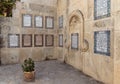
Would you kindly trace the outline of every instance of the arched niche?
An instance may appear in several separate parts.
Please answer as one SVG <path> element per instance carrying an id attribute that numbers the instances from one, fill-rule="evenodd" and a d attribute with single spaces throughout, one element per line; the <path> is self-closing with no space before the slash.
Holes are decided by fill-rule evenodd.
<path id="1" fill-rule="evenodd" d="M 84 23 L 84 17 L 83 13 L 79 10 L 76 10 L 74 11 L 70 14 L 68 22 L 70 23 L 68 23 L 69 29 L 69 35 L 72 33 L 79 33 L 79 39 L 80 43 L 79 41 L 80 45 L 79 46 L 81 51 L 84 52 L 85 52 L 89 49 L 89 45 L 88 41 L 84 39 L 85 37 L 84 36 L 85 32 Z"/>

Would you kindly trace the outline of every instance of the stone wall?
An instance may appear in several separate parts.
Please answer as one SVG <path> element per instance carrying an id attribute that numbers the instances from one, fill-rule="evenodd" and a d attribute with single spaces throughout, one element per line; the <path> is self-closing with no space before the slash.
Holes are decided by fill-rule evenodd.
<path id="1" fill-rule="evenodd" d="M 2 24 L 2 32 L 1 36 L 3 39 L 3 44 L 1 50 L 1 58 L 2 64 L 9 64 L 22 62 L 25 58 L 32 57 L 35 61 L 39 61 L 47 59 L 45 58 L 52 59 L 57 59 L 65 62 L 73 66 L 86 74 L 91 76 L 98 80 L 103 82 L 107 84 L 118 84 L 120 83 L 119 79 L 120 79 L 119 73 L 120 75 L 120 67 L 119 54 L 120 56 L 119 49 L 120 51 L 119 41 L 120 37 L 119 32 L 120 27 L 119 23 L 120 15 L 119 16 L 120 5 L 119 7 L 120 1 L 118 0 L 111 0 L 111 8 L 110 17 L 102 18 L 103 19 L 94 20 L 94 0 L 40 0 L 42 1 L 34 0 L 21 0 L 21 2 L 17 2 L 17 7 L 13 11 L 13 17 L 11 18 L 0 18 L 0 24 Z M 30 28 L 26 28 L 22 27 L 22 15 L 24 14 L 28 14 L 32 15 L 32 19 L 34 19 L 34 16 L 38 15 L 42 15 L 44 19 L 44 25 L 42 29 L 36 28 L 33 26 Z M 110 50 L 107 54 L 105 53 L 96 52 L 96 42 L 95 38 L 97 33 L 104 33 L 109 36 L 108 37 L 108 50 Z M 45 36 L 44 39 L 44 46 L 42 47 L 35 47 L 34 45 L 34 34 L 43 34 L 44 36 L 50 34 L 54 35 L 54 46 L 50 47 L 46 47 L 45 44 Z M 20 36 L 20 47 L 16 48 L 8 48 L 8 34 L 19 34 Z M 30 34 L 33 36 L 32 39 L 32 43 L 33 41 L 32 47 L 23 47 L 22 44 L 22 35 L 24 34 Z M 54 29 L 46 29 L 45 26 L 45 16 L 53 16 L 54 18 Z M 78 48 L 76 49 L 72 49 L 71 42 L 72 44 L 71 37 L 75 34 L 79 35 L 78 36 Z M 63 35 L 63 46 L 60 46 L 59 35 Z M 62 27 L 59 27 L 59 21 L 61 17 L 63 18 Z M 83 52 L 83 47 L 89 47 L 87 51 Z M 34 24 L 34 20 L 32 20 L 32 24 Z"/>
<path id="2" fill-rule="evenodd" d="M 57 0 L 22 0 L 20 1 L 26 3 L 26 6 L 28 4 L 29 6 L 29 3 L 32 3 L 37 4 L 35 3 L 43 5 L 52 6 L 56 7 L 57 5 Z"/>
<path id="3" fill-rule="evenodd" d="M 66 57 L 63 55 L 66 55 L 67 50 L 65 49 L 67 42 L 66 43 L 67 39 L 66 36 L 67 38 L 67 23 L 68 13 L 67 9 L 68 11 L 68 3 L 69 5 L 68 0 L 58 0 L 57 4 L 58 2 L 57 7 L 57 22 L 58 26 L 57 24 L 58 28 L 58 36 L 61 34 L 63 35 L 63 46 L 61 47 L 58 46 L 57 48 L 58 52 L 57 50 L 58 56 L 58 60 L 64 61 L 64 57 Z M 59 24 L 59 19 L 62 15 L 63 17 L 63 25 L 60 29 Z M 57 42 L 59 43 L 59 41 Z M 60 37 L 58 37 L 58 38 L 59 38 Z M 60 44 L 58 44 L 58 45 L 59 45 Z"/>
<path id="4" fill-rule="evenodd" d="M 116 28 L 115 25 L 119 23 L 119 21 L 117 21 L 118 23 L 115 23 L 114 17 L 116 17 L 115 14 L 116 4 L 111 0 L 111 16 L 109 17 L 97 20 L 94 20 L 94 0 L 90 1 L 92 0 L 69 0 L 63 1 L 65 0 L 59 0 L 58 3 L 58 16 L 63 15 L 64 17 L 64 23 L 63 27 L 64 25 L 63 32 L 62 29 L 60 33 L 64 32 L 64 39 L 67 40 L 66 44 L 64 44 L 64 49 L 61 48 L 61 50 L 64 50 L 63 55 L 64 60 L 69 64 L 82 71 L 86 74 L 91 76 L 98 80 L 102 81 L 107 84 L 120 84 L 118 83 L 120 82 L 116 81 L 117 78 L 120 79 L 116 76 L 114 76 L 114 58 L 117 56 L 113 53 L 115 52 L 114 49 L 116 49 L 114 45 L 114 44 L 116 45 L 118 44 L 114 43 L 114 36 L 115 34 L 114 29 Z M 99 54 L 93 52 L 95 52 L 94 47 L 95 42 L 94 41 L 94 33 L 98 31 L 110 31 L 110 56 L 107 56 L 103 54 Z M 79 35 L 79 39 L 78 50 L 71 49 L 71 34 L 74 33 L 78 33 Z M 81 48 L 82 46 L 81 39 L 82 41 L 83 36 L 84 34 L 84 39 L 88 41 L 89 45 L 89 48 L 87 52 L 82 52 Z M 82 20 L 81 16 L 79 17 L 78 13 L 77 15 L 77 10 L 79 10 L 83 13 L 84 21 L 84 32 L 80 32 L 82 31 L 83 24 L 82 26 Z M 115 75 L 119 75 L 118 73 L 118 69 L 116 69 L 117 71 Z M 77 19 L 75 18 L 70 18 L 73 16 L 77 17 Z M 115 37 L 117 41 L 119 36 L 117 37 Z M 60 49 L 59 47 L 59 52 L 61 52 Z M 119 3 L 116 0 L 117 4 Z M 117 30 L 118 33 L 115 35 L 119 35 Z M 73 23 L 70 22 L 74 21 L 73 22 Z M 119 9 L 118 7 L 117 9 Z M 66 34 L 67 32 L 67 36 Z M 119 43 L 118 41 L 117 43 Z M 119 47 L 118 45 L 117 47 Z M 119 52 L 119 49 L 118 50 Z M 115 81 L 114 79 L 115 78 Z M 115 82 L 117 83 L 114 83 Z"/>
<path id="5" fill-rule="evenodd" d="M 120 4 L 119 6 L 120 2 L 119 0 L 112 1 L 113 3 L 112 2 L 113 8 L 112 13 L 113 11 L 114 25 L 114 84 L 119 84 L 120 83 L 120 79 L 119 81 L 120 77 L 120 42 L 119 44 L 120 40 L 120 22 L 119 24 L 120 20 Z"/>
<path id="6" fill-rule="evenodd" d="M 35 3 L 29 2 L 31 3 L 21 2 L 17 2 L 16 5 L 16 9 L 13 9 L 13 17 L 11 18 L 0 18 L 2 23 L 0 23 L 6 26 L 5 29 L 3 25 L 2 29 L 3 45 L 4 47 L 1 48 L 1 58 L 2 64 L 11 64 L 16 63 L 23 62 L 23 60 L 29 57 L 33 58 L 33 60 L 38 61 L 49 59 L 57 59 L 56 52 L 55 52 L 57 44 L 56 45 L 57 33 L 57 23 L 56 25 L 57 18 L 57 14 L 56 10 L 57 10 L 55 6 L 55 2 L 53 0 L 53 5 L 52 2 L 47 5 L 46 2 L 47 4 L 46 0 L 40 0 L 44 3 Z M 20 46 L 15 48 L 9 48 L 8 43 L 9 45 L 8 38 L 9 40 L 8 35 L 11 34 L 19 34 L 20 38 L 19 40 L 20 44 Z M 32 17 L 32 27 L 26 28 L 22 26 L 23 19 L 22 18 L 23 14 L 30 14 Z M 32 43 L 31 47 L 23 47 L 23 38 L 22 40 L 23 34 L 31 34 L 32 36 Z M 34 35 L 36 35 L 37 34 L 42 34 L 43 36 L 43 40 L 44 42 L 42 47 L 35 47 L 34 43 Z M 45 19 L 47 15 L 48 16 L 54 17 L 54 29 L 46 29 L 45 27 L 46 23 Z M 34 23 L 35 25 L 34 19 L 36 15 L 44 17 L 43 18 L 43 28 L 35 28 Z M 45 43 L 45 36 L 51 34 L 49 35 L 54 35 L 54 41 L 53 39 L 54 45 L 49 47 L 48 45 L 46 48 Z M 47 0 L 49 1 L 51 0 Z M 4 31 L 5 30 L 7 31 Z"/>

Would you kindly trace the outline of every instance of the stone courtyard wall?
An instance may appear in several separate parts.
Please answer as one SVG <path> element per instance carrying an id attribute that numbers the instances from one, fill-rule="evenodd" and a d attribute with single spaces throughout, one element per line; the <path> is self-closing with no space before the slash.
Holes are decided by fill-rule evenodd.
<path id="1" fill-rule="evenodd" d="M 57 13 L 55 5 L 56 5 L 54 1 L 50 2 L 51 1 L 49 0 L 47 1 L 51 3 L 48 4 L 46 1 L 48 0 L 41 0 L 44 3 L 33 3 L 30 1 L 29 3 L 25 2 L 17 2 L 16 5 L 16 9 L 13 9 L 13 14 L 12 18 L 0 18 L 1 21 L 3 26 L 1 30 L 2 30 L 3 45 L 1 49 L 1 60 L 2 64 L 11 64 L 16 63 L 23 62 L 23 60 L 29 57 L 33 58 L 33 60 L 38 61 L 49 59 L 57 59 L 56 52 L 55 52 L 57 44 L 56 45 L 57 30 L 57 26 L 55 22 L 57 21 Z M 9 44 L 8 39 L 9 39 L 8 36 L 10 34 L 19 34 L 20 37 L 19 42 L 20 42 L 20 46 L 15 48 L 9 48 L 8 45 Z M 28 14 L 32 15 L 32 27 L 26 28 L 22 26 L 22 22 L 23 22 L 22 18 L 23 14 Z M 32 35 L 32 43 L 31 47 L 24 47 L 22 41 L 23 40 L 22 37 L 23 34 L 28 34 Z M 34 35 L 36 35 L 37 34 L 42 34 L 43 36 L 43 42 L 44 42 L 42 47 L 35 47 L 34 43 Z M 46 29 L 45 26 L 46 24 L 45 17 L 48 16 L 54 17 L 54 28 L 52 29 Z M 43 28 L 35 28 L 34 23 L 35 25 L 34 18 L 37 14 L 39 17 L 39 15 L 43 17 Z M 46 48 L 45 43 L 45 35 L 50 35 L 54 35 L 54 39 L 53 41 L 54 45 L 49 47 L 48 45 Z M 5 29 L 4 27 L 5 25 Z"/>
<path id="2" fill-rule="evenodd" d="M 120 17 L 120 1 L 118 0 L 111 0 L 111 16 L 109 17 L 104 18 L 96 20 L 94 20 L 94 0 L 57 0 L 26 0 L 21 0 L 21 2 L 17 2 L 16 5 L 17 3 L 16 9 L 13 10 L 13 17 L 11 18 L 0 18 L 0 24 L 2 24 L 3 25 L 1 31 L 1 37 L 3 38 L 2 42 L 1 55 L 1 60 L 2 64 L 11 64 L 16 63 L 23 62 L 24 59 L 30 57 L 34 59 L 36 61 L 41 61 L 47 59 L 45 58 L 52 59 L 57 59 L 65 62 L 84 72 L 84 73 L 93 77 L 98 80 L 103 82 L 107 84 L 120 84 L 120 59 L 119 61 L 120 49 L 119 43 L 120 37 L 120 27 L 119 23 Z M 102 53 L 95 53 L 95 33 L 101 31 L 99 32 L 107 31 L 107 35 L 108 34 L 110 33 L 109 46 L 110 52 L 108 56 Z M 36 28 L 33 26 L 31 28 L 26 28 L 22 27 L 22 15 L 24 14 L 28 14 L 32 15 L 32 24 L 34 25 L 35 24 L 34 20 L 34 16 L 38 15 L 42 15 L 44 19 L 44 24 L 42 29 Z M 16 48 L 8 48 L 8 34 L 19 34 L 20 36 L 20 47 Z M 22 35 L 25 34 L 31 34 L 32 36 L 32 47 L 23 47 L 22 44 Z M 34 34 L 40 34 L 44 35 L 44 39 L 43 47 L 35 47 L 34 44 Z M 46 22 L 45 21 L 45 16 L 53 16 L 54 18 L 54 29 L 46 29 L 45 26 Z M 78 43 L 78 49 L 71 49 L 71 35 L 75 33 L 77 33 L 79 38 Z M 45 44 L 46 38 L 45 40 L 45 35 L 49 35 L 48 34 L 54 35 L 54 46 L 50 47 L 46 47 Z M 89 49 L 85 52 L 82 51 L 81 47 L 83 47 L 82 43 L 83 37 L 87 41 L 89 45 Z M 63 35 L 63 46 L 59 46 L 59 35 Z M 59 28 L 59 20 L 62 15 L 63 19 L 63 26 Z M 84 30 L 83 27 L 83 21 L 82 16 L 84 19 Z M 77 13 L 81 11 L 82 15 Z"/>
<path id="3" fill-rule="evenodd" d="M 112 10 L 113 14 L 112 12 L 114 20 L 114 84 L 119 84 L 120 82 L 119 78 L 120 80 L 120 4 L 119 6 L 120 2 L 119 0 L 116 0 L 114 1 L 112 0 L 112 5 L 113 5 Z"/>
<path id="4" fill-rule="evenodd" d="M 64 22 L 66 22 L 62 25 L 64 26 L 63 31 L 61 30 L 59 30 L 61 34 L 62 32 L 64 35 L 64 41 L 67 40 L 66 44 L 64 44 L 64 49 L 60 48 L 62 49 L 59 48 L 59 53 L 62 50 L 64 50 L 63 57 L 65 61 L 66 62 L 71 65 L 89 75 L 93 77 L 98 80 L 102 81 L 107 84 L 118 84 L 120 83 L 119 78 L 120 80 L 119 72 L 120 74 L 119 63 L 119 40 L 119 12 L 118 12 L 120 9 L 118 5 L 120 2 L 120 1 L 116 0 L 115 1 L 111 0 L 111 16 L 109 17 L 96 20 L 94 20 L 94 0 L 65 0 L 59 0 L 58 3 L 58 17 L 62 15 L 64 16 Z M 110 56 L 108 56 L 101 54 L 93 53 L 95 52 L 94 49 L 95 42 L 94 41 L 94 33 L 97 31 L 110 31 Z M 89 48 L 87 52 L 82 52 L 80 48 L 81 48 L 81 41 L 82 35 L 80 31 L 82 26 L 80 26 L 81 24 L 77 24 L 76 22 L 75 27 L 73 24 L 73 27 L 69 25 L 70 19 L 69 17 L 73 15 L 74 17 L 74 13 L 73 12 L 77 10 L 79 10 L 83 13 L 84 21 L 84 39 L 88 41 L 89 45 Z M 78 33 L 79 35 L 79 45 L 78 50 L 75 50 L 71 49 L 71 44 L 70 39 L 71 41 L 70 35 L 73 33 Z M 74 21 L 78 21 L 80 23 L 77 19 Z M 80 25 L 78 26 L 76 25 Z M 66 34 L 67 32 L 67 36 Z M 63 32 L 64 30 L 64 33 Z"/>

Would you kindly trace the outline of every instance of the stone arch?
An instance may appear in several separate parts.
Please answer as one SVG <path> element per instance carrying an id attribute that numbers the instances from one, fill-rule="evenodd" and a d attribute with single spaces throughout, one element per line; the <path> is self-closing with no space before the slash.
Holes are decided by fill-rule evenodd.
<path id="1" fill-rule="evenodd" d="M 80 49 L 82 52 L 86 52 L 89 48 L 89 44 L 87 40 L 84 39 L 85 28 L 84 27 L 84 17 L 83 13 L 79 10 L 75 10 L 70 14 L 68 22 L 70 23 L 68 23 L 69 29 L 69 33 L 71 29 L 70 30 L 70 26 L 74 24 L 74 22 L 78 22 L 77 21 L 81 23 L 81 25 L 79 29 L 80 37 L 80 42 L 81 44 Z"/>
<path id="2" fill-rule="evenodd" d="M 72 12 L 69 17 L 69 23 L 72 21 L 73 17 L 77 17 L 80 21 L 81 20 L 82 23 L 84 20 L 83 14 L 80 10 L 76 10 Z"/>

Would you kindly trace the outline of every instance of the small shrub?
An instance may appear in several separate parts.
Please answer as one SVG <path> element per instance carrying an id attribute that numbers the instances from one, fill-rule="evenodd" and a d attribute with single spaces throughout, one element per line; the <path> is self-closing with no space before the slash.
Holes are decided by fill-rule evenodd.
<path id="1" fill-rule="evenodd" d="M 31 72 L 34 71 L 35 66 L 34 61 L 30 58 L 26 59 L 25 58 L 23 65 L 22 63 L 22 67 L 23 71 L 27 72 Z"/>

